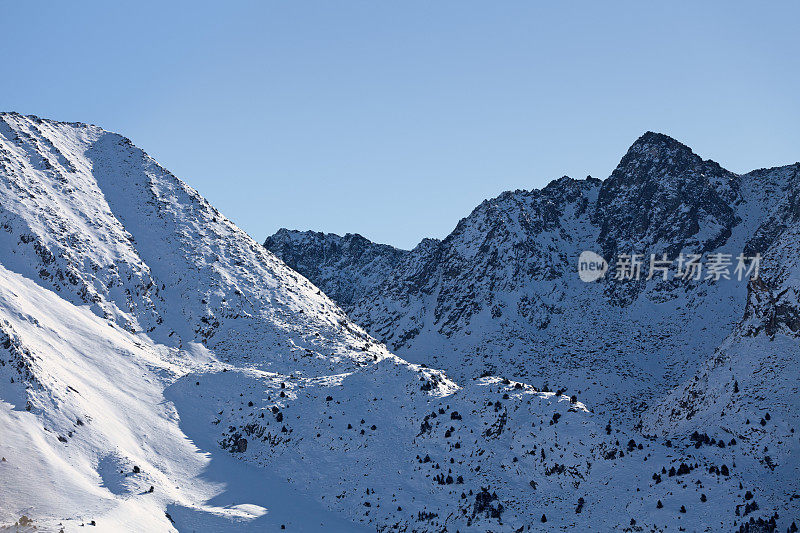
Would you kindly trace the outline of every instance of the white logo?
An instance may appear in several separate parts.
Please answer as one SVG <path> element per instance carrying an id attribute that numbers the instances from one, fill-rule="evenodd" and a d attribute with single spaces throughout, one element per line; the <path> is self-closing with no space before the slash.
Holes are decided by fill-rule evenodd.
<path id="1" fill-rule="evenodd" d="M 703 254 L 680 254 L 676 260 L 669 260 L 666 254 L 650 254 L 649 271 L 645 272 L 648 262 L 644 260 L 644 254 L 623 254 L 618 255 L 614 264 L 614 280 L 641 280 L 645 273 L 648 281 L 658 276 L 664 281 L 673 280 L 693 281 L 697 282 L 710 281 L 716 282 L 722 279 L 731 280 L 733 276 L 738 280 L 758 279 L 761 258 L 759 252 L 752 256 L 746 256 L 742 253 L 736 256 L 735 268 L 731 274 L 734 255 L 726 253 L 708 253 L 703 263 Z M 578 258 L 578 271 L 580 279 L 585 282 L 593 282 L 605 276 L 609 269 L 609 265 L 603 257 L 591 251 L 583 251 Z M 677 271 L 670 277 L 671 268 L 677 261 Z"/>
<path id="2" fill-rule="evenodd" d="M 578 273 L 581 280 L 585 282 L 593 282 L 603 277 L 608 270 L 608 264 L 603 257 L 591 251 L 583 251 L 580 255 L 578 261 Z"/>

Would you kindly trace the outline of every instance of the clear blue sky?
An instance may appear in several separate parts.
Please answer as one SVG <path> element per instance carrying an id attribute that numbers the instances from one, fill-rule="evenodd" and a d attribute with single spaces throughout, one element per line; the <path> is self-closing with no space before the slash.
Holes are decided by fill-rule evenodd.
<path id="1" fill-rule="evenodd" d="M 259 241 L 280 227 L 359 233 L 381 242 L 409 248 L 425 236 L 443 237 L 481 201 L 505 190 L 539 188 L 560 175 L 607 177 L 631 142 L 647 129 L 667 133 L 736 172 L 800 160 L 800 3 L 673 2 L 610 2 L 332 1 L 216 2 L 212 3 L 24 2 L 0 0 L 0 108 L 64 120 L 94 123 L 127 136 L 204 195 Z"/>

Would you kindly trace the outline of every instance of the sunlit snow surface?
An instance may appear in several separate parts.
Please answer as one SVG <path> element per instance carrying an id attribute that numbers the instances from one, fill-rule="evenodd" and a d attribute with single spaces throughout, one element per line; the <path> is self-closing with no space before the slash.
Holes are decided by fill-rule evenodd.
<path id="1" fill-rule="evenodd" d="M 698 417 L 713 437 L 770 447 L 772 470 L 752 445 L 689 447 L 694 424 L 678 425 L 669 413 L 656 413 L 646 423 L 675 430 L 671 447 L 663 434 L 654 439 L 595 413 L 590 402 L 492 376 L 452 381 L 443 372 L 402 361 L 370 337 L 314 286 L 241 231 L 191 189 L 122 137 L 91 126 L 2 114 L 0 124 L 0 457 L 0 525 L 9 526 L 27 516 L 40 529 L 86 530 L 93 522 L 100 531 L 222 531 L 226 530 L 287 531 L 501 531 L 565 529 L 732 530 L 752 516 L 767 517 L 777 510 L 784 530 L 797 514 L 797 435 L 797 402 L 778 389 L 776 399 L 758 398 L 733 404 L 746 414 L 769 406 L 773 417 L 754 435 L 741 424 L 724 433 L 712 422 L 728 391 L 707 397 Z M 779 336 L 773 342 L 757 336 L 724 351 L 731 364 L 749 364 L 779 345 L 787 373 L 796 372 L 795 341 Z M 745 505 L 755 500 L 760 508 L 744 516 Z M 684 464 L 686 472 L 653 476 Z"/>

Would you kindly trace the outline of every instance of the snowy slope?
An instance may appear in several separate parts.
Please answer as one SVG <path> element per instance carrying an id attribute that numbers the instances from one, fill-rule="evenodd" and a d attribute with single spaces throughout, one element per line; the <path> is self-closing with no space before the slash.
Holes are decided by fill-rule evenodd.
<path id="1" fill-rule="evenodd" d="M 345 367 L 388 355 L 382 347 L 376 345 L 317 289 L 262 248 L 183 182 L 178 180 L 125 138 L 93 126 L 65 124 L 12 114 L 0 115 L 0 154 L 3 170 L 0 183 L 0 222 L 4 264 L 76 304 L 90 306 L 94 313 L 132 331 L 144 331 L 157 340 L 177 347 L 182 342 L 201 341 L 226 358 L 245 360 L 257 356 L 262 363 L 292 371 L 302 357 L 307 372 L 317 360 L 323 368 Z M 267 360 L 259 356 L 267 349 L 272 353 Z"/>
<path id="2" fill-rule="evenodd" d="M 757 232 L 758 245 L 766 248 L 764 266 L 758 279 L 750 281 L 743 321 L 703 365 L 697 373 L 655 405 L 644 417 L 644 430 L 653 435 L 679 435 L 685 438 L 698 430 L 719 440 L 736 440 L 738 444 L 734 451 L 737 464 L 751 469 L 753 475 L 768 480 L 764 488 L 778 495 L 791 486 L 795 512 L 800 506 L 797 488 L 800 471 L 800 347 L 797 340 L 800 333 L 800 306 L 797 295 L 799 289 L 800 219 L 797 205 L 799 182 L 793 181 L 793 188 L 777 211 Z"/>
<path id="3" fill-rule="evenodd" d="M 542 375 L 529 384 L 492 376 L 454 375 L 399 359 L 357 326 L 322 292 L 238 229 L 194 191 L 121 136 L 94 127 L 2 113 L 0 123 L 0 413 L 0 527 L 31 522 L 41 530 L 164 530 L 417 531 L 678 530 L 735 530 L 747 519 L 773 517 L 784 530 L 796 516 L 796 482 L 786 475 L 786 486 L 776 490 L 770 469 L 756 460 L 730 461 L 718 448 L 700 447 L 652 430 L 647 435 L 602 413 L 589 394 L 559 390 Z M 485 256 L 487 243 L 474 247 L 468 239 L 483 227 L 511 237 L 530 227 L 548 239 L 536 249 L 553 252 L 597 236 L 595 229 L 574 233 L 596 196 L 599 183 L 564 180 L 547 195 L 531 194 L 530 219 L 513 218 L 514 209 L 487 203 L 479 220 L 462 225 L 461 243 L 450 259 L 467 263 Z M 365 284 L 339 286 L 352 296 L 372 283 L 370 276 L 395 263 L 415 273 L 405 281 L 428 287 L 426 271 L 439 260 L 440 244 L 428 240 L 413 253 L 389 253 L 351 236 L 336 244 L 353 258 L 368 259 L 368 266 L 352 266 Z M 467 297 L 439 309 L 455 337 L 485 311 L 458 307 L 480 298 Z M 611 380 L 604 384 L 624 406 L 642 401 L 628 392 L 643 387 Z M 507 268 L 532 269 L 544 281 L 558 273 L 524 258 Z M 633 377 L 659 354 L 641 364 L 622 360 L 615 369 Z M 578 289 L 567 282 L 564 295 L 530 294 L 570 308 L 565 298 Z M 564 194 L 571 208 L 536 215 Z M 483 262 L 484 276 L 506 275 L 500 263 Z M 773 457 L 782 465 L 790 464 L 793 448 L 789 444 Z M 575 364 L 572 375 L 591 384 L 590 370 Z M 590 298 L 607 298 L 602 284 L 594 284 Z M 754 494 L 759 508 L 746 507 L 747 490 Z M 511 366 L 496 369 L 499 375 L 520 373 Z M 680 425 L 679 415 L 670 415 L 669 427 Z M 783 240 L 770 234 L 770 245 Z"/>
<path id="4" fill-rule="evenodd" d="M 180 431 L 173 407 L 165 407 L 162 392 L 170 382 L 197 365 L 222 360 L 246 361 L 249 366 L 311 375 L 351 369 L 391 356 L 359 329 L 321 292 L 262 248 L 189 188 L 124 138 L 94 126 L 62 123 L 8 113 L 0 115 L 0 263 L 8 277 L 8 293 L 23 296 L 2 308 L 0 346 L 9 352 L 2 360 L 4 416 L 16 420 L 4 442 L 8 467 L 19 476 L 2 495 L 0 523 L 16 520 L 25 509 L 33 519 L 60 517 L 74 521 L 90 516 L 126 521 L 152 514 L 163 527 L 165 505 L 184 504 L 192 509 L 219 491 L 214 483 L 198 483 L 207 460 Z M 126 479 L 102 480 L 102 471 L 129 470 L 137 457 L 143 470 L 147 454 L 161 461 L 161 485 L 200 485 L 187 496 L 161 495 L 154 504 L 127 501 L 133 488 Z M 38 499 L 31 496 L 39 491 L 20 462 L 19 451 L 28 449 L 40 442 L 37 462 L 50 491 Z M 52 451 L 72 447 L 72 435 L 92 426 L 91 440 L 66 456 Z M 39 310 L 63 320 L 46 331 L 27 327 L 43 323 Z M 57 485 L 76 478 L 84 495 Z M 30 288 L 53 291 L 35 297 Z M 82 403 L 80 394 L 91 397 L 91 405 Z M 147 439 L 158 432 L 157 447 Z M 284 507 L 280 498 L 268 504 Z M 282 493 L 285 482 L 272 488 Z M 167 451 L 183 446 L 183 453 Z"/>
<path id="5" fill-rule="evenodd" d="M 103 530 L 162 531 L 172 528 L 166 512 L 174 508 L 189 509 L 207 524 L 259 524 L 277 529 L 283 523 L 303 524 L 310 530 L 322 522 L 348 531 L 351 526 L 278 479 L 270 479 L 266 472 L 256 485 L 249 484 L 243 494 L 241 484 L 249 480 L 217 447 L 197 448 L 201 441 L 188 439 L 179 426 L 179 411 L 163 397 L 166 385 L 190 371 L 211 371 L 218 366 L 208 352 L 197 344 L 183 351 L 155 344 L 145 337 L 108 324 L 85 308 L 78 308 L 23 277 L 0 267 L 0 347 L 2 351 L 0 402 L 3 436 L 0 442 L 0 473 L 4 488 L 0 495 L 0 524 L 9 524 L 27 515 L 39 529 L 57 524 L 70 530 L 93 521 Z M 27 367 L 27 377 L 21 376 L 14 363 L 20 361 Z M 224 478 L 215 477 L 220 462 L 226 465 Z M 258 491 L 262 486 L 272 491 L 266 499 Z M 231 500 L 227 494 L 238 487 L 239 493 Z M 181 515 L 172 511 L 174 521 Z"/>
<path id="6" fill-rule="evenodd" d="M 635 142 L 607 181 L 560 179 L 540 190 L 507 192 L 480 205 L 442 241 L 428 241 L 411 251 L 392 251 L 403 258 L 381 276 L 373 269 L 360 279 L 359 260 L 346 254 L 315 254 L 328 241 L 283 229 L 264 244 L 325 290 L 329 285 L 355 283 L 367 288 L 361 300 L 341 302 L 352 318 L 406 359 L 438 366 L 460 381 L 495 372 L 578 395 L 595 412 L 645 437 L 669 440 L 675 448 L 690 449 L 704 460 L 737 465 L 745 479 L 759 482 L 765 498 L 783 501 L 783 515 L 798 516 L 798 412 L 800 306 L 798 302 L 800 163 L 737 175 L 694 154 L 689 148 L 664 135 L 647 133 Z M 762 256 L 760 280 L 686 281 L 668 280 L 616 281 L 613 272 L 598 283 L 586 284 L 577 279 L 577 258 L 582 250 L 594 250 L 609 259 L 620 253 L 708 254 L 716 252 Z M 736 516 L 753 515 L 752 500 L 737 502 Z"/>
<path id="7" fill-rule="evenodd" d="M 16 392 L 29 398 L 30 411 L 4 403 L 2 413 L 6 438 L 0 446 L 4 483 L 2 506 L 6 523 L 28 515 L 40 528 L 55 524 L 68 530 L 93 522 L 103 530 L 208 530 L 276 530 L 282 525 L 297 531 L 356 531 L 359 524 L 439 532 L 444 525 L 464 531 L 570 528 L 623 529 L 633 520 L 646 529 L 674 530 L 679 523 L 693 530 L 704 524 L 732 525 L 737 518 L 733 511 L 742 498 L 737 471 L 725 476 L 708 472 L 711 461 L 605 425 L 579 402 L 495 378 L 483 378 L 458 389 L 434 372 L 423 372 L 391 359 L 349 373 L 316 378 L 298 378 L 218 363 L 199 345 L 186 352 L 150 343 L 146 336 L 126 333 L 5 268 L 0 273 L 0 299 L 13 347 L 8 354 L 25 351 L 37 384 Z M 765 500 L 757 485 L 749 485 L 764 510 L 786 512 L 779 498 Z M 697 462 L 699 467 L 656 483 L 652 474 Z M 244 437 L 249 442 L 243 451 L 229 452 Z M 19 374 L 8 365 L 2 367 L 5 379 Z M 701 492 L 711 504 L 700 503 Z M 692 511 L 679 513 L 682 504 Z"/>

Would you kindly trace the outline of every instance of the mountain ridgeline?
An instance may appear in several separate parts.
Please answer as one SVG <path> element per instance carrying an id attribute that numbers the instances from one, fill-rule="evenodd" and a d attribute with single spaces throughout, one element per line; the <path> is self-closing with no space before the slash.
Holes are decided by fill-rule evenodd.
<path id="1" fill-rule="evenodd" d="M 739 444 L 737 463 L 759 470 L 800 472 L 800 311 L 800 163 L 737 174 L 695 154 L 690 148 L 663 134 L 648 132 L 635 141 L 607 180 L 559 178 L 540 190 L 506 192 L 479 205 L 443 241 L 427 239 L 410 251 L 372 243 L 358 235 L 334 235 L 281 229 L 263 245 L 328 293 L 368 332 L 406 359 L 443 369 L 459 381 L 497 373 L 542 387 L 574 392 L 598 414 L 648 436 L 683 440 L 697 447 Z M 730 280 L 708 274 L 680 276 L 681 263 L 694 255 L 706 260 L 728 257 Z M 607 274 L 591 284 L 579 281 L 577 260 L 583 250 L 598 253 L 611 264 Z M 641 277 L 634 277 L 617 268 L 621 255 L 642 254 Z M 650 255 L 670 261 L 667 276 L 648 276 Z M 757 270 L 735 271 L 739 256 L 760 258 Z M 790 517 L 799 515 L 797 503 L 789 503 Z"/>
<path id="2" fill-rule="evenodd" d="M 426 240 L 409 252 L 370 242 L 358 235 L 335 235 L 282 229 L 265 241 L 266 247 L 336 300 L 356 322 L 394 351 L 408 359 L 440 367 L 463 379 L 502 369 L 520 379 L 591 391 L 598 406 L 610 400 L 617 412 L 620 391 L 642 399 L 633 409 L 643 409 L 658 393 L 689 377 L 741 322 L 744 315 L 758 318 L 754 327 L 796 336 L 800 330 L 798 307 L 792 303 L 795 287 L 782 287 L 794 253 L 786 253 L 797 227 L 797 199 L 800 195 L 800 164 L 736 174 L 696 155 L 690 148 L 663 134 L 647 132 L 632 145 L 608 180 L 559 178 L 540 190 L 507 192 L 482 203 L 443 240 Z M 728 253 L 735 266 L 737 254 L 761 255 L 760 278 L 748 286 L 747 279 L 720 280 L 661 278 L 646 279 L 650 253 L 673 260 L 673 274 L 680 255 Z M 596 251 L 611 263 L 611 272 L 595 284 L 580 283 L 577 273 L 578 257 L 583 250 Z M 641 279 L 617 279 L 614 259 L 621 254 L 643 254 Z M 619 377 L 589 385 L 599 371 Z"/>
<path id="3" fill-rule="evenodd" d="M 191 188 L 122 136 L 91 125 L 0 112 L 0 530 L 97 531 L 318 531 L 517 532 L 563 530 L 787 530 L 798 518 L 799 467 L 798 344 L 798 165 L 735 175 L 697 157 L 686 147 L 664 136 L 648 133 L 634 145 L 607 181 L 562 178 L 540 191 L 516 191 L 483 203 L 443 241 L 426 240 L 409 252 L 371 243 L 362 237 L 281 231 L 262 247 Z M 600 253 L 761 252 L 761 276 L 752 280 L 618 280 L 581 283 L 574 269 L 582 249 Z"/>

